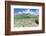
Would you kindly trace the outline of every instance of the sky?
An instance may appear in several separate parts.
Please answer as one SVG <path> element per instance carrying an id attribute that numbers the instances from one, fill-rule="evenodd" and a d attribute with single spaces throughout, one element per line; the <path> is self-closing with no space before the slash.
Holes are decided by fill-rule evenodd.
<path id="1" fill-rule="evenodd" d="M 22 8 L 14 8 L 14 13 L 19 14 L 25 13 L 26 15 L 27 13 L 34 14 L 39 14 L 39 9 L 34 9 Z"/>

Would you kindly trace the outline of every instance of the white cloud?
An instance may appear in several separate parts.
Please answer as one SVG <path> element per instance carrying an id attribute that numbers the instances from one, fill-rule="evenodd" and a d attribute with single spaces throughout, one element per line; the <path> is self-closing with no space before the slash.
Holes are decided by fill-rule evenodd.
<path id="1" fill-rule="evenodd" d="M 18 12 L 18 14 L 22 14 L 22 12 Z"/>
<path id="2" fill-rule="evenodd" d="M 30 11 L 29 9 L 26 11 L 16 13 L 19 14 L 24 14 L 22 13 L 26 14 L 30 13 L 28 14 L 38 15 L 38 13 L 37 12 L 39 11 L 34 12 L 35 11 Z"/>

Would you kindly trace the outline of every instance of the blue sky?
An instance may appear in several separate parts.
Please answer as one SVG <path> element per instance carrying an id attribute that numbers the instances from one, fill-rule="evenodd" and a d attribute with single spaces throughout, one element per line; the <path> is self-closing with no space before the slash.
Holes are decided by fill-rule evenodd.
<path id="1" fill-rule="evenodd" d="M 16 13 L 26 11 L 29 9 L 18 8 L 14 8 L 14 12 Z"/>
<path id="2" fill-rule="evenodd" d="M 19 14 L 24 13 L 28 13 L 35 14 L 39 14 L 39 9 L 34 9 L 22 8 L 14 8 L 14 13 L 19 13 L 17 14 L 21 13 Z"/>

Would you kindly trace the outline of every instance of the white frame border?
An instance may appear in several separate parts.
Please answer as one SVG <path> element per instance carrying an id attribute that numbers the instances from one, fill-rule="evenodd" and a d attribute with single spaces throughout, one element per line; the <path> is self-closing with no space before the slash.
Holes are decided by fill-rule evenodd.
<path id="1" fill-rule="evenodd" d="M 40 6 L 28 6 L 16 5 L 11 5 L 11 31 L 21 31 L 32 30 L 42 30 L 42 7 Z M 14 28 L 14 8 L 23 8 L 21 7 L 26 8 L 32 8 L 36 9 L 34 8 L 40 9 L 39 12 L 39 16 L 40 14 L 39 19 L 39 25 L 40 23 L 39 27 L 23 27 L 25 28 L 21 27 L 20 28 L 18 27 Z"/>

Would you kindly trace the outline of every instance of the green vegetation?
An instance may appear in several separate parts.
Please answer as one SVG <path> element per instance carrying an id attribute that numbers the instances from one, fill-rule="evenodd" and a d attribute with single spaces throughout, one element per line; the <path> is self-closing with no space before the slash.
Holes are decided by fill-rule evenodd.
<path id="1" fill-rule="evenodd" d="M 14 23 L 16 27 L 21 27 L 22 24 L 22 27 L 26 26 L 27 24 L 31 24 L 28 26 L 33 25 L 37 24 L 36 23 L 35 20 L 38 20 L 38 16 L 33 15 L 29 14 L 17 14 L 19 15 L 14 15 Z"/>

